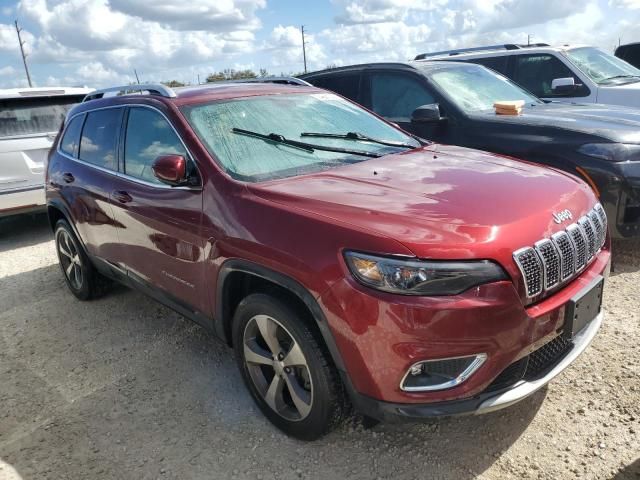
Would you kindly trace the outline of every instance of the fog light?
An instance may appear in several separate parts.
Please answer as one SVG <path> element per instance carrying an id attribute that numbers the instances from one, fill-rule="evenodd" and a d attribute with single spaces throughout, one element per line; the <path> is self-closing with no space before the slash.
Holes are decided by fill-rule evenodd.
<path id="1" fill-rule="evenodd" d="M 487 355 L 483 353 L 475 355 L 433 360 L 427 360 L 416 363 L 409 368 L 401 383 L 401 390 L 409 392 L 442 390 L 454 387 L 462 383 L 466 380 L 485 362 Z"/>

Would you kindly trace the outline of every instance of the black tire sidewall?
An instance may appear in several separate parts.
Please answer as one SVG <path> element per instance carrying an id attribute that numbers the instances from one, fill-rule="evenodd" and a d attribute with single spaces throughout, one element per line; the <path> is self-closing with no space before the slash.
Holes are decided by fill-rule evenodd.
<path id="1" fill-rule="evenodd" d="M 326 433 L 330 428 L 335 412 L 332 411 L 331 392 L 336 386 L 332 384 L 331 376 L 327 374 L 327 363 L 311 329 L 296 311 L 274 297 L 266 294 L 250 294 L 240 303 L 234 315 L 232 335 L 236 359 L 245 383 L 256 403 L 265 416 L 275 425 L 289 435 L 302 440 L 314 440 Z M 251 378 L 244 360 L 243 335 L 246 326 L 249 320 L 256 315 L 267 315 L 275 319 L 282 324 L 294 338 L 302 350 L 308 365 L 313 387 L 313 396 L 311 412 L 305 419 L 298 421 L 287 420 L 271 409 L 259 393 Z"/>
<path id="2" fill-rule="evenodd" d="M 89 260 L 83 248 L 70 226 L 66 220 L 59 220 L 56 224 L 54 235 L 56 251 L 63 276 L 70 291 L 80 300 L 88 300 L 91 296 L 91 285 L 93 270 Z M 82 279 L 81 289 L 75 288 L 68 278 L 64 270 L 58 245 L 58 238 L 61 230 L 64 230 L 69 236 L 73 242 L 81 261 Z"/>

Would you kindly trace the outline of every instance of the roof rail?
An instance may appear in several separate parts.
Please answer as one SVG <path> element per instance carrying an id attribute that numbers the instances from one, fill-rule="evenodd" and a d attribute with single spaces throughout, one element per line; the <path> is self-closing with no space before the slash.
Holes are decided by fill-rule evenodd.
<path id="1" fill-rule="evenodd" d="M 441 56 L 454 56 L 467 53 L 496 50 L 515 50 L 527 48 L 544 47 L 550 46 L 549 44 L 543 43 L 534 43 L 532 44 L 506 44 L 487 46 L 450 50 L 427 53 L 417 55 L 414 60 L 421 60 L 432 57 Z"/>
<path id="2" fill-rule="evenodd" d="M 311 84 L 299 78 L 291 76 L 270 76 L 266 77 L 259 77 L 242 79 L 228 80 L 217 82 L 213 83 L 273 83 L 291 85 L 308 86 L 312 86 Z"/>
<path id="3" fill-rule="evenodd" d="M 87 95 L 83 100 L 83 102 L 103 98 L 106 93 L 115 93 L 115 96 L 122 95 L 126 95 L 132 93 L 138 93 L 142 95 L 145 91 L 152 95 L 157 95 L 169 98 L 174 98 L 177 96 L 173 89 L 161 84 L 134 84 L 132 85 L 126 85 L 96 90 Z"/>

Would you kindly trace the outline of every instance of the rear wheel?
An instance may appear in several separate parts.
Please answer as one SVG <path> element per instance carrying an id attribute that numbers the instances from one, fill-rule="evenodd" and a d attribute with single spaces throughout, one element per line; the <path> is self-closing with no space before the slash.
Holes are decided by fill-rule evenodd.
<path id="1" fill-rule="evenodd" d="M 286 433 L 299 439 L 312 440 L 320 437 L 338 425 L 343 418 L 346 410 L 344 392 L 337 372 L 330 359 L 322 342 L 304 314 L 273 297 L 265 294 L 251 294 L 238 305 L 234 318 L 233 338 L 236 357 L 245 382 L 258 406 L 271 422 Z"/>
<path id="2" fill-rule="evenodd" d="M 56 249 L 61 269 L 68 287 L 75 296 L 81 300 L 89 300 L 98 296 L 104 292 L 110 282 L 97 272 L 86 255 L 77 238 L 66 220 L 59 220 L 56 224 L 54 237 Z"/>

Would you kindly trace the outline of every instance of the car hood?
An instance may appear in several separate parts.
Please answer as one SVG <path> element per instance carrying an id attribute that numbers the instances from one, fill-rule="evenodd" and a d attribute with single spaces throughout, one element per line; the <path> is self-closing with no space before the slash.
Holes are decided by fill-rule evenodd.
<path id="1" fill-rule="evenodd" d="M 417 256 L 423 258 L 489 258 L 506 261 L 514 250 L 549 236 L 564 227 L 555 223 L 551 214 L 569 209 L 574 219 L 588 211 L 597 202 L 590 188 L 574 176 L 541 166 L 471 149 L 433 144 L 421 149 L 371 160 L 314 174 L 249 185 L 252 192 L 268 200 L 300 208 L 345 224 L 399 241 Z"/>
<path id="2" fill-rule="evenodd" d="M 614 142 L 631 143 L 640 143 L 640 110 L 614 105 L 558 103 L 554 102 L 525 108 L 522 114 L 517 116 L 497 115 L 493 112 L 475 115 L 474 118 L 485 120 L 489 119 L 504 124 L 521 125 L 525 128 L 536 126 L 551 128 L 558 128 L 600 137 Z"/>
<path id="3" fill-rule="evenodd" d="M 637 108 L 640 107 L 640 82 L 634 82 L 621 85 L 598 86 L 597 102 L 603 104 L 624 105 L 624 106 Z"/>

